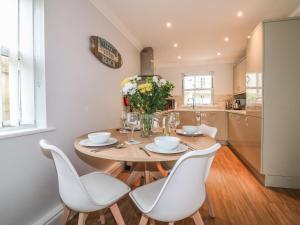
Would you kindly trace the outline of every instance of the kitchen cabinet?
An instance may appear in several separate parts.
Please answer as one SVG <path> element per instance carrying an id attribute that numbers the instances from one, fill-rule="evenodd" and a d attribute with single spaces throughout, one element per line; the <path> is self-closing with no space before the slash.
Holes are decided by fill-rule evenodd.
<path id="1" fill-rule="evenodd" d="M 216 111 L 212 112 L 202 112 L 201 115 L 201 124 L 205 124 L 209 126 L 216 127 L 218 130 L 216 137 L 217 140 L 227 140 L 227 117 L 226 112 Z"/>
<path id="2" fill-rule="evenodd" d="M 216 137 L 217 140 L 223 141 L 227 140 L 227 112 L 223 111 L 204 111 L 200 113 L 201 117 L 201 124 L 207 124 L 205 125 L 216 127 L 218 130 Z M 177 127 L 181 129 L 183 125 L 197 125 L 196 116 L 196 111 L 179 111 L 180 123 L 181 124 Z"/>
<path id="3" fill-rule="evenodd" d="M 261 172 L 261 118 L 252 116 L 242 115 L 237 114 L 233 113 L 228 113 L 228 141 L 229 143 L 239 155 L 243 157 L 243 159 L 247 161 L 257 172 Z"/>
<path id="4" fill-rule="evenodd" d="M 243 58 L 238 64 L 234 66 L 233 71 L 233 90 L 234 94 L 238 94 L 245 93 L 246 89 L 246 58 Z"/>
<path id="5" fill-rule="evenodd" d="M 180 124 L 179 124 L 178 128 L 182 128 L 183 125 L 197 125 L 196 116 L 195 111 L 178 111 L 179 113 Z"/>
<path id="6" fill-rule="evenodd" d="M 245 133 L 246 137 L 245 144 L 238 149 L 247 161 L 256 168 L 260 168 L 259 172 L 264 176 L 264 183 L 266 186 L 290 188 L 300 188 L 300 165 L 299 160 L 300 156 L 299 145 L 299 141 L 300 125 L 299 121 L 300 109 L 299 101 L 300 91 L 299 87 L 300 81 L 299 70 L 300 72 L 300 47 L 299 43 L 300 37 L 300 17 L 293 17 L 276 20 L 272 20 L 264 21 L 258 25 L 250 35 L 252 37 L 248 40 L 246 52 L 246 75 L 247 79 L 246 92 L 246 113 L 249 117 L 247 123 L 243 124 L 250 126 L 246 130 L 255 130 L 257 126 L 261 123 L 261 129 L 259 133 Z M 229 131 L 229 135 L 232 140 L 233 148 L 237 141 L 234 131 Z M 261 144 L 261 153 L 255 152 L 260 142 L 256 142 L 260 134 Z M 233 129 L 235 124 L 231 124 L 228 129 Z"/>

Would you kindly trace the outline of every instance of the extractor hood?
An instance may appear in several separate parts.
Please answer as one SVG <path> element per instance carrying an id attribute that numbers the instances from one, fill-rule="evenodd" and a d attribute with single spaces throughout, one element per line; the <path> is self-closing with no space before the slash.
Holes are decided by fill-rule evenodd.
<path id="1" fill-rule="evenodd" d="M 146 47 L 140 52 L 141 68 L 141 72 L 140 76 L 143 77 L 155 76 L 153 75 L 155 74 L 154 67 L 154 52 L 152 47 Z M 158 74 L 157 76 L 159 76 Z"/>

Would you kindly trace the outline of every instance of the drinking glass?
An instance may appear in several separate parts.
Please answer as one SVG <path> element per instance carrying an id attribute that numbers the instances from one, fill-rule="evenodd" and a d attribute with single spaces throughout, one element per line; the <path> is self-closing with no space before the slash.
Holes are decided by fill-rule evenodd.
<path id="1" fill-rule="evenodd" d="M 175 122 L 175 131 L 180 123 L 180 119 L 179 112 L 174 112 Z"/>
<path id="2" fill-rule="evenodd" d="M 126 131 L 126 124 L 127 116 L 127 112 L 123 111 L 122 110 L 121 116 L 122 126 L 121 131 Z"/>
<path id="3" fill-rule="evenodd" d="M 194 114 L 196 114 L 196 118 L 197 124 L 199 127 L 201 120 L 201 113 L 202 112 L 198 111 Z"/>
<path id="4" fill-rule="evenodd" d="M 134 140 L 134 135 L 133 137 L 134 131 L 134 130 L 138 128 L 140 123 L 140 121 L 139 114 L 135 112 L 129 112 L 131 113 L 127 113 L 127 119 L 126 121 L 127 125 L 131 130 L 131 137 L 129 141 L 132 144 L 138 143 L 138 141 Z"/>
<path id="5" fill-rule="evenodd" d="M 171 130 L 175 133 L 176 133 L 177 126 L 180 124 L 179 115 L 179 113 L 177 112 L 172 112 L 171 114 L 170 112 L 169 121 L 169 126 Z"/>

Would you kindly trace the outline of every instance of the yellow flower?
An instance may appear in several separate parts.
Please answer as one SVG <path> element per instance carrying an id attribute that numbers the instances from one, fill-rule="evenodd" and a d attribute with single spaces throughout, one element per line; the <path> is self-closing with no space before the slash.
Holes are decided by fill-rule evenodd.
<path id="1" fill-rule="evenodd" d="M 138 89 L 141 93 L 150 92 L 152 91 L 152 84 L 150 83 L 143 83 L 145 84 L 140 84 L 138 87 Z"/>
<path id="2" fill-rule="evenodd" d="M 121 83 L 122 88 L 124 85 L 130 81 L 130 79 L 129 78 L 125 78 Z"/>

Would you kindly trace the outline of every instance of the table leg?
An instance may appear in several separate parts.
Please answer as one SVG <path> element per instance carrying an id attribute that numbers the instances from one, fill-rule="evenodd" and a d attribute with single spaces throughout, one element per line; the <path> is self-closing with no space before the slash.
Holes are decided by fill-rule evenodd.
<path id="1" fill-rule="evenodd" d="M 151 182 L 150 179 L 150 172 L 148 167 L 148 163 L 144 163 L 145 172 L 144 170 L 145 178 L 145 184 L 147 184 Z"/>

